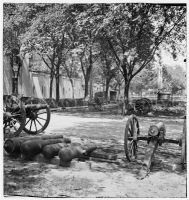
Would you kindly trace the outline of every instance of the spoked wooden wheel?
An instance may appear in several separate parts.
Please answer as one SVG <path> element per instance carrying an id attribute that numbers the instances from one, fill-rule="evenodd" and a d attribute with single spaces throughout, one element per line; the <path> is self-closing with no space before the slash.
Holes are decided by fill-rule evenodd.
<path id="1" fill-rule="evenodd" d="M 46 108 L 39 109 L 27 108 L 27 105 L 33 105 L 31 104 L 42 105 L 46 105 L 46 102 L 43 100 L 35 98 L 31 98 L 25 101 L 26 111 L 26 121 L 24 131 L 29 134 L 35 135 L 40 133 L 44 131 L 47 127 L 50 121 L 50 115 L 51 115 L 49 106 L 44 107 Z"/>
<path id="2" fill-rule="evenodd" d="M 138 120 L 135 115 L 132 115 L 128 118 L 125 129 L 124 142 L 124 148 L 126 156 L 126 157 L 128 160 L 129 161 L 133 161 L 131 160 L 136 159 L 137 153 L 137 138 L 140 133 L 139 124 Z"/>
<path id="3" fill-rule="evenodd" d="M 186 156 L 187 158 L 186 153 L 187 148 L 186 145 L 186 132 L 187 134 L 186 127 L 186 116 L 184 120 L 183 130 L 182 139 L 181 137 L 182 141 L 182 145 L 181 156 L 181 162 L 183 165 L 183 167 L 186 163 Z"/>
<path id="4" fill-rule="evenodd" d="M 15 96 L 9 95 L 4 95 L 3 98 L 3 124 L 4 136 L 5 140 L 7 138 L 14 137 L 19 135 L 23 129 L 25 125 L 26 119 L 26 114 L 24 106 L 20 100 Z"/>
<path id="5" fill-rule="evenodd" d="M 149 111 L 150 113 L 151 107 L 151 102 L 150 100 L 146 98 L 144 98 L 137 100 L 135 103 L 135 108 L 137 112 L 137 114 L 144 115 L 148 113 Z"/>

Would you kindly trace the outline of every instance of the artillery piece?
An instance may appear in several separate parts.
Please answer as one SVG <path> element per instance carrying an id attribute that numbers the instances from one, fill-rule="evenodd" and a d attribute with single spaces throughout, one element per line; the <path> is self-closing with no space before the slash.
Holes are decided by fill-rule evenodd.
<path id="1" fill-rule="evenodd" d="M 170 143 L 177 144 L 182 147 L 181 152 L 181 163 L 183 167 L 186 163 L 186 117 L 184 117 L 184 121 L 183 132 L 182 137 L 178 139 L 165 138 L 166 129 L 164 124 L 163 122 L 159 122 L 158 124 L 149 126 L 148 135 L 144 136 L 140 136 L 140 127 L 139 122 L 136 116 L 134 115 L 130 115 L 127 121 L 125 129 L 124 140 L 124 148 L 126 157 L 128 161 L 137 161 L 138 143 L 139 140 L 147 141 L 148 145 L 144 157 L 143 166 L 145 166 L 145 172 L 142 178 L 143 178 L 149 174 L 151 165 L 154 157 L 154 155 L 158 147 L 159 146 L 160 146 L 164 143 Z"/>
<path id="2" fill-rule="evenodd" d="M 37 98 L 32 98 L 24 97 L 20 98 L 20 99 L 15 96 L 11 95 L 4 95 L 3 98 L 3 122 L 4 136 L 5 138 L 18 136 L 21 132 L 23 129 L 26 133 L 30 134 L 35 135 L 40 133 L 44 131 L 47 127 L 50 121 L 50 109 L 48 105 L 47 105 L 45 101 Z"/>
<path id="3" fill-rule="evenodd" d="M 137 114 L 142 115 L 140 114 L 144 115 L 148 114 L 151 110 L 152 103 L 151 103 L 150 99 L 146 98 L 142 98 L 135 101 L 135 109 L 137 113 Z"/>

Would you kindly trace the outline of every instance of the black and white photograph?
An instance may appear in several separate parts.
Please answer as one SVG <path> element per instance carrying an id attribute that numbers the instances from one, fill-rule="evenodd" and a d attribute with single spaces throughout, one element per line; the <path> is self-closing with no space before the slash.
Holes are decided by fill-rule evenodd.
<path id="1" fill-rule="evenodd" d="M 32 197 L 37 198 L 187 198 L 187 64 L 187 1 L 181 1 L 155 2 L 151 1 L 78 2 L 70 1 L 38 1 L 34 2 L 20 1 L 22 2 L 6 1 L 2 2 L 2 90 L 1 94 L 2 100 L 2 145 L 3 197 L 24 198 Z"/>

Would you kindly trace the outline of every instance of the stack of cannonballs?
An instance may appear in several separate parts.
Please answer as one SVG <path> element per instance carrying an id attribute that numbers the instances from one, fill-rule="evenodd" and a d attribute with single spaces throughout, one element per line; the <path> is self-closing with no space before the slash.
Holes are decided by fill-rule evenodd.
<path id="1" fill-rule="evenodd" d="M 71 140 L 68 138 L 66 138 L 62 135 L 43 135 L 45 136 L 41 136 L 19 137 L 7 139 L 4 144 L 4 149 L 8 155 L 12 156 L 15 155 L 27 160 L 33 160 L 37 155 L 41 155 L 42 154 L 44 158 L 49 160 L 57 156 L 59 157 L 59 165 L 64 166 L 70 166 L 72 159 L 77 158 L 84 158 L 89 157 L 92 152 L 98 148 L 94 145 L 86 145 L 84 146 L 78 143 L 71 143 Z"/>

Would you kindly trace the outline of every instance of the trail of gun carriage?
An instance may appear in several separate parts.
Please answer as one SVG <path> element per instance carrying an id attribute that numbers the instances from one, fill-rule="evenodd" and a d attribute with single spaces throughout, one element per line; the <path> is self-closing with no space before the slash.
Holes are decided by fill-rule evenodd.
<path id="1" fill-rule="evenodd" d="M 101 3 L 88 4 L 12 3 L 3 3 L 3 144 L 4 196 L 41 197 L 115 197 L 120 198 L 141 197 L 139 198 L 187 197 L 186 181 L 187 177 L 186 166 L 186 73 L 186 4 L 114 3 L 109 4 Z"/>

